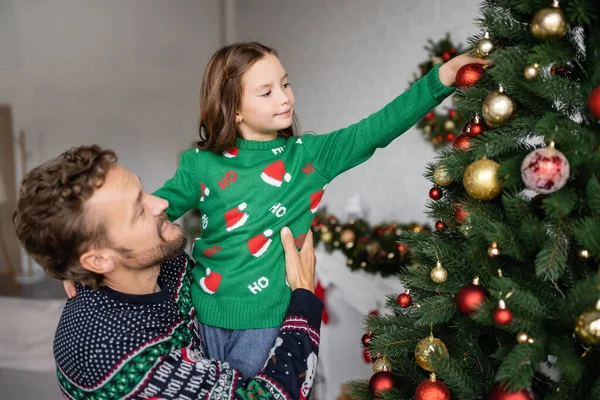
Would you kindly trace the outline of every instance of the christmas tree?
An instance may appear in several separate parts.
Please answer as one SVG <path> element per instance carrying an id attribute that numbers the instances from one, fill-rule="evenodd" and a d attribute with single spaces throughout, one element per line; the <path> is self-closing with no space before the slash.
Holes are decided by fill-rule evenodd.
<path id="1" fill-rule="evenodd" d="M 414 263 L 400 271 L 400 278 L 409 291 L 388 298 L 388 314 L 368 316 L 363 343 L 374 359 L 374 374 L 369 382 L 352 382 L 352 398 L 419 399 L 600 399 L 600 22 L 600 0 L 485 0 L 481 6 L 481 33 L 468 40 L 476 55 L 493 61 L 487 68 L 467 64 L 457 73 L 456 111 L 468 122 L 452 148 L 443 148 L 425 174 L 434 184 L 426 212 L 435 222 L 436 231 L 403 232 L 399 239 L 413 254 Z"/>

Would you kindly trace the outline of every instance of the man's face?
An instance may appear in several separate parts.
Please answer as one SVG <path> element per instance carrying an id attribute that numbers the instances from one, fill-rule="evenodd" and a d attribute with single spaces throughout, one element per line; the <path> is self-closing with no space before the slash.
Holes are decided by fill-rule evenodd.
<path id="1" fill-rule="evenodd" d="M 113 164 L 107 174 L 104 183 L 86 203 L 85 207 L 87 216 L 93 221 L 104 224 L 108 240 L 114 253 L 113 259 L 116 267 L 122 267 L 130 269 L 144 269 L 159 265 L 166 259 L 174 257 L 182 253 L 186 243 L 185 236 L 182 229 L 168 221 L 166 217 L 167 201 L 144 192 L 140 179 L 129 171 L 117 164 Z"/>

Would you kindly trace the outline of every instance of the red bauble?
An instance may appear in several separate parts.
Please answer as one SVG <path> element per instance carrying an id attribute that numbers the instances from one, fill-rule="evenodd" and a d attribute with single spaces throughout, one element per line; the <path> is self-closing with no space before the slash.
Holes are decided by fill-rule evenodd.
<path id="1" fill-rule="evenodd" d="M 459 310 L 462 314 L 470 315 L 474 313 L 479 307 L 482 302 L 487 299 L 489 295 L 486 289 L 485 289 L 479 285 L 470 284 L 461 288 L 457 294 L 456 299 L 456 303 Z"/>
<path id="2" fill-rule="evenodd" d="M 450 109 L 448 113 L 448 117 L 451 119 L 453 119 L 456 115 L 456 110 L 454 109 Z"/>
<path id="3" fill-rule="evenodd" d="M 398 244 L 397 249 L 398 247 L 399 252 L 403 252 L 407 250 L 407 246 L 404 244 Z"/>
<path id="4" fill-rule="evenodd" d="M 378 309 L 374 309 L 370 311 L 369 310 L 369 315 L 371 315 L 375 316 L 379 315 L 379 313 Z"/>
<path id="5" fill-rule="evenodd" d="M 447 52 L 443 52 L 442 57 L 443 61 L 447 61 L 450 60 L 451 56 L 451 53 L 446 51 Z"/>
<path id="6" fill-rule="evenodd" d="M 429 121 L 430 120 L 436 119 L 435 118 L 436 116 L 434 111 L 431 111 L 425 115 L 424 119 Z"/>
<path id="7" fill-rule="evenodd" d="M 481 64 L 474 63 L 470 64 L 466 64 L 458 70 L 456 75 L 455 82 L 456 86 L 460 88 L 469 87 L 475 85 L 482 76 L 484 72 L 484 68 Z"/>
<path id="8" fill-rule="evenodd" d="M 505 389 L 501 383 L 496 383 L 492 388 L 489 395 L 488 400 L 535 400 L 535 397 L 532 391 L 528 388 L 515 392 L 509 392 Z"/>
<path id="9" fill-rule="evenodd" d="M 433 187 L 435 188 L 430 189 L 429 193 L 429 197 L 434 200 L 439 200 L 442 196 L 442 192 L 439 188 Z"/>
<path id="10" fill-rule="evenodd" d="M 450 400 L 451 398 L 450 392 L 447 386 L 442 382 L 437 380 L 433 381 L 429 379 L 420 383 L 417 387 L 415 393 L 415 400 Z"/>
<path id="11" fill-rule="evenodd" d="M 593 115 L 597 118 L 600 119 L 600 85 L 599 85 L 591 92 L 588 101 L 588 106 Z"/>
<path id="12" fill-rule="evenodd" d="M 403 308 L 406 308 L 412 305 L 412 298 L 408 292 L 406 292 L 399 295 L 398 294 L 397 301 L 398 305 Z"/>
<path id="13" fill-rule="evenodd" d="M 485 129 L 482 123 L 471 123 L 470 129 L 468 133 L 469 136 L 471 137 L 475 137 L 484 133 Z"/>
<path id="14" fill-rule="evenodd" d="M 440 220 L 435 223 L 435 227 L 437 230 L 441 230 L 446 228 L 447 227 L 445 223 L 444 222 Z"/>
<path id="15" fill-rule="evenodd" d="M 369 350 L 365 348 L 364 350 L 363 348 L 363 359 L 365 363 L 373 363 L 373 359 L 371 354 Z"/>
<path id="16" fill-rule="evenodd" d="M 380 392 L 386 390 L 396 387 L 398 383 L 396 378 L 391 372 L 387 371 L 381 371 L 374 374 L 371 378 L 369 382 L 369 386 L 372 398 L 382 398 Z"/>
<path id="17" fill-rule="evenodd" d="M 363 347 L 367 347 L 373 337 L 374 336 L 370 333 L 366 333 L 362 336 L 361 340 Z"/>
<path id="18" fill-rule="evenodd" d="M 469 214 L 463 207 L 459 206 L 458 205 L 455 209 L 455 219 L 457 223 L 462 224 L 468 219 L 469 215 Z"/>
<path id="19" fill-rule="evenodd" d="M 505 308 L 498 308 L 494 311 L 493 315 L 493 319 L 496 324 L 502 326 L 506 326 L 510 324 L 513 318 L 512 313 L 509 309 Z"/>
<path id="20" fill-rule="evenodd" d="M 453 132 L 448 132 L 446 135 L 446 141 L 451 142 L 455 139 L 456 136 L 455 135 Z"/>
<path id="21" fill-rule="evenodd" d="M 466 150 L 470 148 L 471 144 L 471 139 L 468 135 L 464 134 L 460 134 L 455 140 L 453 144 L 453 148 L 457 149 Z"/>

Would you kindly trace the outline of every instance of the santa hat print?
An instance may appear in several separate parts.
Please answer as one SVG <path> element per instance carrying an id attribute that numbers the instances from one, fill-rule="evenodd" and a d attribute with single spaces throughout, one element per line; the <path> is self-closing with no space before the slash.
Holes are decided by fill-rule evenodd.
<path id="1" fill-rule="evenodd" d="M 208 187 L 207 188 L 203 182 L 201 182 L 201 186 L 200 201 L 203 202 L 205 198 L 206 195 L 207 197 L 210 193 L 210 191 Z"/>
<path id="2" fill-rule="evenodd" d="M 237 156 L 239 152 L 239 148 L 233 147 L 224 152 L 223 155 L 228 158 L 233 158 Z"/>
<path id="3" fill-rule="evenodd" d="M 209 294 L 214 294 L 217 290 L 220 284 L 222 277 L 219 273 L 213 272 L 208 268 L 205 269 L 206 276 L 200 279 L 200 285 L 205 292 Z"/>
<path id="4" fill-rule="evenodd" d="M 289 182 L 291 179 L 291 175 L 286 172 L 284 164 L 282 160 L 278 160 L 265 168 L 261 174 L 261 178 L 267 183 L 273 186 L 281 187 L 283 181 Z"/>
<path id="5" fill-rule="evenodd" d="M 269 229 L 254 237 L 248 241 L 248 248 L 252 255 L 256 257 L 260 257 L 266 252 L 270 245 L 272 241 L 270 238 L 271 235 L 272 237 L 273 231 Z"/>
<path id="6" fill-rule="evenodd" d="M 248 219 L 248 214 L 242 211 L 248 206 L 245 202 L 239 205 L 239 206 L 228 211 L 224 215 L 226 223 L 226 229 L 228 232 L 238 228 L 245 224 Z"/>
<path id="7" fill-rule="evenodd" d="M 322 199 L 325 190 L 327 186 L 326 184 L 322 189 L 314 193 L 310 196 L 310 208 L 311 212 L 316 213 L 317 210 Z"/>

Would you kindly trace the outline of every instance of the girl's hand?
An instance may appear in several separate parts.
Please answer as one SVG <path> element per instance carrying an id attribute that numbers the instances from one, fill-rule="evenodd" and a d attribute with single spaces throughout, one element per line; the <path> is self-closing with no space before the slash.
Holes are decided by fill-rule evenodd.
<path id="1" fill-rule="evenodd" d="M 441 66 L 438 72 L 440 81 L 446 86 L 450 87 L 455 83 L 455 79 L 457 71 L 463 66 L 467 64 L 474 63 L 486 65 L 491 61 L 482 59 L 475 57 L 468 53 L 464 53 L 457 56 L 448 61 Z"/>
<path id="2" fill-rule="evenodd" d="M 298 288 L 302 288 L 310 291 L 314 294 L 314 282 L 316 258 L 315 258 L 312 232 L 310 229 L 308 232 L 301 250 L 297 251 L 294 239 L 288 227 L 281 229 L 281 238 L 285 252 L 286 270 L 286 276 L 290 287 L 293 291 Z"/>

